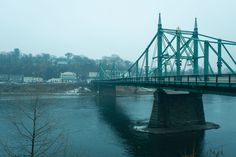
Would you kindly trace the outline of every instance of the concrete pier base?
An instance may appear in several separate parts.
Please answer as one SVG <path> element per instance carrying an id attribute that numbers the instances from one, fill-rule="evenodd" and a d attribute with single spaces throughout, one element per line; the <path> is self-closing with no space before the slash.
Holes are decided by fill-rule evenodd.
<path id="1" fill-rule="evenodd" d="M 162 133 L 180 132 L 197 130 L 212 129 L 216 129 L 220 126 L 212 123 L 206 123 L 205 118 L 202 98 L 202 94 L 194 93 L 181 92 L 171 91 L 165 91 L 161 89 L 154 92 L 154 98 L 153 107 L 149 123 L 147 130 L 153 133 L 159 133 L 164 134 Z"/>
<path id="2" fill-rule="evenodd" d="M 100 85 L 98 88 L 98 92 L 99 96 L 104 97 L 102 96 L 109 97 L 115 97 L 116 95 L 116 86 L 112 85 Z"/>

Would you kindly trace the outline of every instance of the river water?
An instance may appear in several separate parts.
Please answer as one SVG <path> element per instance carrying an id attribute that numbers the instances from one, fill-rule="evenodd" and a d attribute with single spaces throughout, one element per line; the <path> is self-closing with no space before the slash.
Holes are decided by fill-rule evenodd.
<path id="1" fill-rule="evenodd" d="M 95 96 L 52 96 L 47 95 L 38 97 L 43 107 L 43 111 L 48 113 L 55 123 L 54 134 L 63 133 L 63 144 L 66 145 L 66 156 L 102 157 L 155 157 L 183 157 L 194 152 L 196 156 L 203 157 L 214 150 L 221 153 L 226 157 L 233 157 L 236 153 L 236 127 L 235 123 L 236 111 L 236 97 L 225 96 L 207 95 L 203 96 L 204 107 L 206 120 L 212 122 L 219 124 L 222 128 L 215 130 L 210 130 L 203 132 L 199 132 L 179 134 L 165 135 L 159 136 L 141 132 L 133 129 L 147 125 L 151 113 L 153 97 L 152 95 L 140 95 L 118 96 L 114 99 L 99 99 Z M 20 112 L 19 106 L 32 103 L 35 97 L 29 96 L 0 96 L 0 138 L 3 143 L 10 140 L 12 146 L 19 142 L 18 135 L 16 130 L 10 121 L 12 116 L 17 117 L 17 120 L 28 121 Z M 0 156 L 5 156 L 1 152 Z"/>

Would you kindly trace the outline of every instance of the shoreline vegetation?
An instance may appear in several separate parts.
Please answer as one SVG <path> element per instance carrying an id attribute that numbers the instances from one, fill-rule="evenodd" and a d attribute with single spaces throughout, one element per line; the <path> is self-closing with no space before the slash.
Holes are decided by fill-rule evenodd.
<path id="1" fill-rule="evenodd" d="M 40 83 L 42 84 L 1 84 L 0 87 L 0 93 L 3 94 L 31 94 L 36 93 L 34 94 L 46 93 L 50 94 L 57 93 L 62 93 L 66 91 L 68 91 L 85 85 L 82 84 L 70 83 L 52 84 Z"/>
<path id="2" fill-rule="evenodd" d="M 61 73 L 68 72 L 72 72 L 76 74 L 79 81 L 84 81 L 92 77 L 89 73 L 98 71 L 100 64 L 102 64 L 104 69 L 111 71 L 115 65 L 119 70 L 119 72 L 123 72 L 127 70 L 127 67 L 129 67 L 133 64 L 128 60 L 123 59 L 115 54 L 108 56 L 104 56 L 99 59 L 95 59 L 89 58 L 85 56 L 68 52 L 63 56 L 55 56 L 47 53 L 37 54 L 38 55 L 29 54 L 19 51 L 21 50 L 17 48 L 9 52 L 0 51 L 0 82 L 9 82 L 9 76 L 13 76 L 12 80 L 17 78 L 13 78 L 17 76 L 20 77 L 36 77 L 41 78 L 45 81 L 55 78 L 59 78 Z M 12 82 L 18 82 L 18 80 Z"/>
<path id="3" fill-rule="evenodd" d="M 35 95 L 33 94 L 42 95 L 91 95 L 95 95 L 98 93 L 90 88 L 89 84 L 73 83 L 66 83 L 54 84 L 42 83 L 40 84 L 0 84 L 0 95 Z M 154 89 L 150 89 L 137 87 L 120 87 L 119 85 L 116 89 L 118 95 L 135 94 L 152 94 L 154 91 Z"/>

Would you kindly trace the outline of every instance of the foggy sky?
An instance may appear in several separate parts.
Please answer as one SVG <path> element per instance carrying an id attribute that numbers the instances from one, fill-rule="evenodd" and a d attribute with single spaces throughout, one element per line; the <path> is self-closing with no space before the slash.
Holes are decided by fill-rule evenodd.
<path id="1" fill-rule="evenodd" d="M 84 55 L 93 58 L 100 58 L 105 55 L 117 54 L 123 58 L 134 61 L 141 53 L 154 35 L 157 29 L 157 21 L 158 13 L 161 12 L 162 17 L 163 28 L 177 28 L 178 26 L 182 29 L 193 30 L 194 18 L 198 17 L 199 32 L 221 38 L 232 40 L 236 40 L 235 32 L 236 24 L 235 18 L 236 14 L 235 8 L 236 4 L 234 0 L 155 0 L 36 0 L 0 0 L 0 51 L 9 51 L 15 48 L 20 48 L 22 52 L 35 54 L 44 53 L 49 53 L 53 55 L 62 56 L 67 52 L 71 52 L 78 55 Z"/>

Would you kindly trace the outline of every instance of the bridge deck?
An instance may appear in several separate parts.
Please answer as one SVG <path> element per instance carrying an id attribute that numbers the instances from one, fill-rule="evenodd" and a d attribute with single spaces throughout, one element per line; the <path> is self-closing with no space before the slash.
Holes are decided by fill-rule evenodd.
<path id="1" fill-rule="evenodd" d="M 208 76 L 200 75 L 196 75 L 178 76 L 174 76 L 152 77 L 145 77 L 123 78 L 117 79 L 101 80 L 97 80 L 93 81 L 94 84 L 98 84 L 102 85 L 109 84 L 120 86 L 139 86 L 143 87 L 156 88 L 171 89 L 176 90 L 189 91 L 203 93 L 209 93 L 227 95 L 236 95 L 236 75 L 234 74 L 229 74 L 227 75 L 206 75 Z"/>

